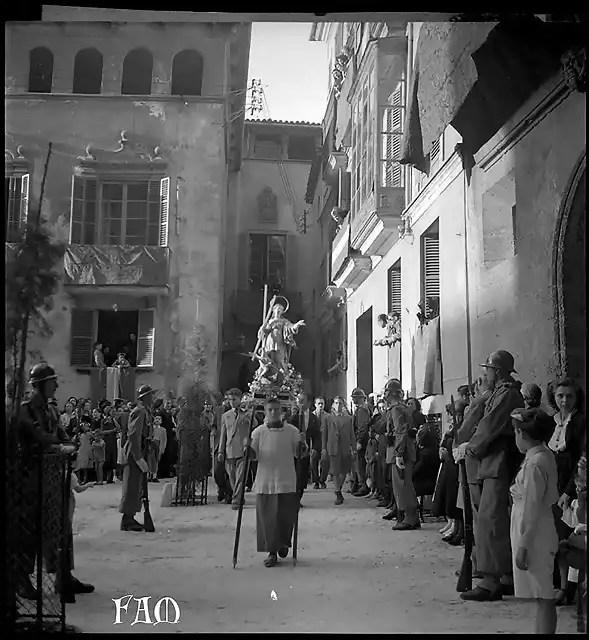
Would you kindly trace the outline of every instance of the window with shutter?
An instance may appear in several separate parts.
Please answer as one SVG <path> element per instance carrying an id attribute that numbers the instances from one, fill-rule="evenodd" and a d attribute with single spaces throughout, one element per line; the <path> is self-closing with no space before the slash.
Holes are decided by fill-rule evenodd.
<path id="1" fill-rule="evenodd" d="M 137 346 L 137 367 L 153 367 L 154 361 L 155 331 L 155 309 L 148 309 L 139 311 Z"/>
<path id="2" fill-rule="evenodd" d="M 426 312 L 428 315 L 439 309 L 440 287 L 439 235 L 438 231 L 428 231 L 422 238 L 422 298 L 426 307 Z"/>
<path id="3" fill-rule="evenodd" d="M 389 290 L 388 295 L 388 309 L 389 313 L 397 313 L 401 314 L 402 305 L 401 304 L 401 295 L 402 291 L 401 286 L 401 262 L 399 259 L 393 266 L 389 268 L 388 273 Z"/>
<path id="4" fill-rule="evenodd" d="M 159 224 L 159 242 L 160 246 L 168 246 L 169 228 L 169 201 L 170 179 L 171 178 L 167 177 L 160 180 L 160 201 Z"/>
<path id="5" fill-rule="evenodd" d="M 380 109 L 380 129 L 379 155 L 381 163 L 380 182 L 380 187 L 404 187 L 404 174 L 403 167 L 399 164 L 402 148 L 404 109 L 403 96 L 404 84 L 401 80 L 397 89 L 390 95 L 388 104 Z"/>
<path id="6" fill-rule="evenodd" d="M 441 142 L 439 138 L 433 142 L 430 152 L 430 173 L 438 167 L 440 163 L 441 159 Z"/>
<path id="7" fill-rule="evenodd" d="M 71 366 L 86 367 L 92 366 L 92 357 L 93 345 L 95 340 L 97 323 L 97 314 L 94 310 L 78 309 L 72 309 L 71 322 L 71 343 L 70 362 Z"/>
<path id="8" fill-rule="evenodd" d="M 29 175 L 27 174 L 21 176 L 5 176 L 5 190 L 6 242 L 18 242 L 22 232 L 26 226 L 28 211 Z"/>
<path id="9" fill-rule="evenodd" d="M 72 183 L 71 217 L 70 222 L 70 244 L 94 244 L 96 240 L 97 214 L 97 180 L 90 178 L 84 178 L 80 176 L 73 176 Z"/>
<path id="10" fill-rule="evenodd" d="M 249 241 L 250 252 L 249 267 L 249 280 L 250 288 L 260 291 L 266 283 L 272 289 L 283 289 L 286 285 L 286 269 L 287 265 L 286 254 L 286 235 L 250 234 Z"/>

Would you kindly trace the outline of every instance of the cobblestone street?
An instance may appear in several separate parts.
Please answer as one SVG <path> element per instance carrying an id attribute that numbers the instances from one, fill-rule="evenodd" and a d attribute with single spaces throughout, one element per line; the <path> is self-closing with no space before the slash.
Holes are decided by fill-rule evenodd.
<path id="1" fill-rule="evenodd" d="M 508 597 L 502 602 L 478 604 L 462 602 L 455 590 L 455 570 L 459 568 L 462 549 L 445 546 L 437 533 L 440 525 L 430 520 L 419 532 L 392 532 L 389 524 L 380 520 L 384 510 L 371 507 L 373 501 L 348 497 L 343 507 L 335 508 L 331 490 L 307 491 L 300 519 L 299 563 L 294 569 L 290 557 L 271 570 L 262 566 L 263 555 L 255 552 L 255 512 L 252 494 L 248 494 L 237 570 L 231 568 L 236 511 L 216 503 L 213 484 L 210 489 L 211 505 L 204 507 L 159 508 L 161 485 L 150 485 L 156 534 L 132 534 L 119 531 L 118 503 L 121 485 L 94 488 L 79 497 L 75 518 L 76 576 L 96 585 L 96 593 L 78 596 L 76 604 L 68 606 L 67 621 L 85 632 L 283 632 L 388 633 L 525 633 L 533 630 L 533 605 L 519 603 Z M 151 596 L 150 608 L 164 595 L 175 599 L 181 608 L 180 624 L 133 625 L 137 604 L 132 602 L 115 627 L 115 609 L 112 599 L 130 594 L 139 597 Z M 560 612 L 558 633 L 575 633 L 574 610 L 569 608 Z"/>

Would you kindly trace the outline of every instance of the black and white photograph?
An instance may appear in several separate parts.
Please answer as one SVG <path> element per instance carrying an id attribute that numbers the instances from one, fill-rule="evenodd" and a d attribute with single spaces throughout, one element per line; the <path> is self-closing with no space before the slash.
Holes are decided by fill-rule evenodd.
<path id="1" fill-rule="evenodd" d="M 586 48 L 589 14 L 394 12 L 198 12 L 191 6 L 104 7 L 24 4 L 7 8 L 5 38 L 5 469 L 3 626 L 11 637 L 88 633 L 585 634 L 587 617 L 586 492 Z"/>

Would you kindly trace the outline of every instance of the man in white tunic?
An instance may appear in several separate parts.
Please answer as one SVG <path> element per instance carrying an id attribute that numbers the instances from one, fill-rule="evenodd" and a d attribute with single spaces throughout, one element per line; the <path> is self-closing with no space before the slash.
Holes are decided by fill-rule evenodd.
<path id="1" fill-rule="evenodd" d="M 300 500 L 296 485 L 295 459 L 306 450 L 305 434 L 291 424 L 282 422 L 280 402 L 276 399 L 268 399 L 265 405 L 265 419 L 263 424 L 254 429 L 251 438 L 246 438 L 244 444 L 249 447 L 249 454 L 255 457 L 258 462 L 257 472 L 253 490 L 256 496 L 257 550 L 269 554 L 264 563 L 266 567 L 272 567 L 278 564 L 278 556 L 284 558 L 288 555 Z"/>

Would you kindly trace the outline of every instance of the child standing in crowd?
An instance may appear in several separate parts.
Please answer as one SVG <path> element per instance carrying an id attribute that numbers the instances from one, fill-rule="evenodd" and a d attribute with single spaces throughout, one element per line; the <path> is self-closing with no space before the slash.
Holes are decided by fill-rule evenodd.
<path id="1" fill-rule="evenodd" d="M 80 484 L 85 485 L 88 481 L 88 472 L 93 466 L 93 461 L 92 440 L 90 423 L 82 418 L 80 425 L 80 432 L 78 438 L 78 449 L 76 470 L 79 475 Z"/>
<path id="2" fill-rule="evenodd" d="M 101 415 L 99 411 L 95 409 L 92 414 L 93 420 L 92 449 L 94 464 L 94 468 L 96 475 L 97 485 L 103 485 L 103 469 L 105 458 L 105 450 L 106 444 L 103 438 L 101 427 Z"/>
<path id="3" fill-rule="evenodd" d="M 518 598 L 535 600 L 537 604 L 536 625 L 535 632 L 541 634 L 556 634 L 557 617 L 553 579 L 554 560 L 559 545 L 552 509 L 558 498 L 556 460 L 546 445 L 553 431 L 553 422 L 544 412 L 537 409 L 518 409 L 511 414 L 515 431 L 516 445 L 525 458 L 510 491 L 513 502 L 511 517 L 511 539 L 515 595 Z"/>

